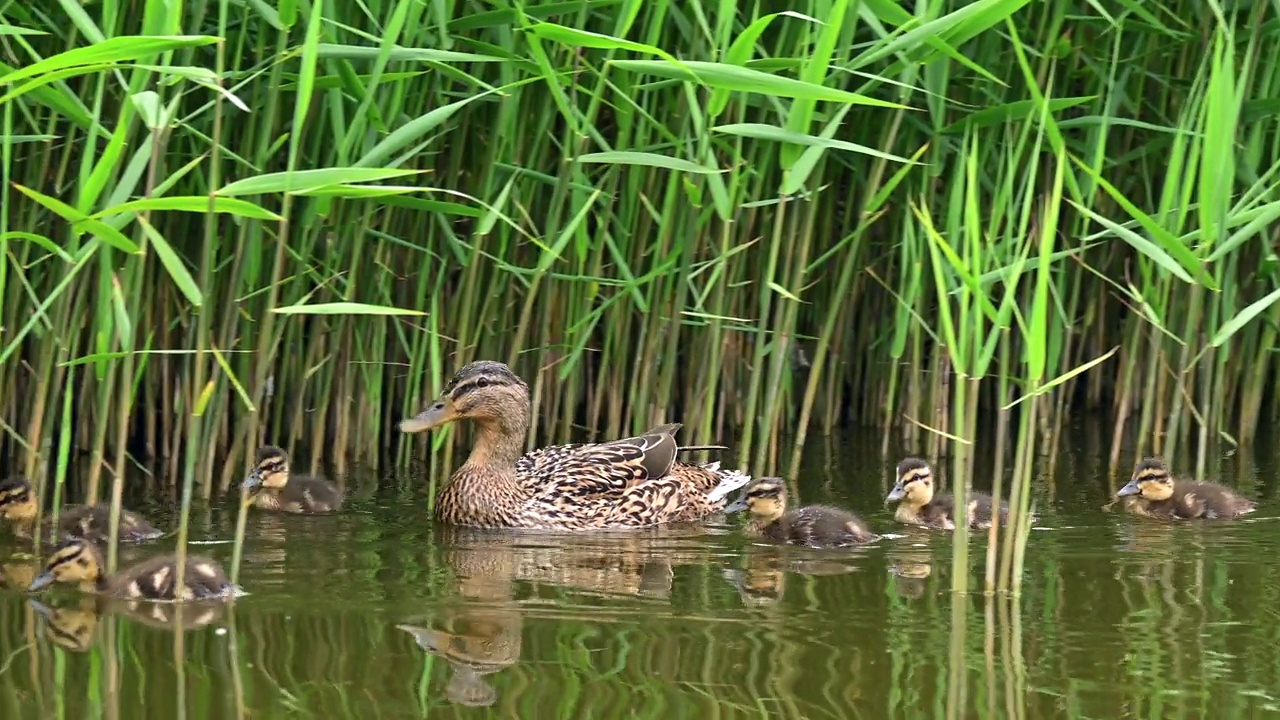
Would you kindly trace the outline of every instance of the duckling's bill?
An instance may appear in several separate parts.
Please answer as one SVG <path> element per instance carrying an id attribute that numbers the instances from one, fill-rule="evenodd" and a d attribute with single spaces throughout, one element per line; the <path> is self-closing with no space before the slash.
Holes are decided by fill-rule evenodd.
<path id="1" fill-rule="evenodd" d="M 400 431 L 406 433 L 417 433 L 431 430 L 458 419 L 458 414 L 451 399 L 447 397 L 441 397 L 426 410 L 416 416 L 400 421 Z"/>
<path id="2" fill-rule="evenodd" d="M 905 490 L 904 486 L 901 482 L 897 482 L 885 499 L 885 505 L 889 504 L 899 502 L 905 497 Z"/>
<path id="3" fill-rule="evenodd" d="M 39 592 L 52 585 L 55 581 L 54 575 L 50 571 L 46 570 L 34 578 L 26 590 L 29 592 Z"/>
<path id="4" fill-rule="evenodd" d="M 1137 495 L 1141 494 L 1141 490 L 1136 479 L 1129 481 L 1126 485 L 1116 492 L 1116 497 L 1123 497 Z"/>

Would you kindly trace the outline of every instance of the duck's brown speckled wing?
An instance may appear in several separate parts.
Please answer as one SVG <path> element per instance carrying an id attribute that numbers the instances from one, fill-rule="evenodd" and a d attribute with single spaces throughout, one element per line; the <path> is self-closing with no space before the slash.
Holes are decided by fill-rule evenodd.
<path id="1" fill-rule="evenodd" d="M 672 470 L 678 448 L 674 435 L 680 424 L 670 424 L 657 427 L 642 435 L 605 442 L 550 446 L 529 452 L 516 461 L 516 471 L 523 488 L 536 495 L 551 492 L 563 495 L 581 496 L 620 491 L 635 483 L 667 476 Z"/>

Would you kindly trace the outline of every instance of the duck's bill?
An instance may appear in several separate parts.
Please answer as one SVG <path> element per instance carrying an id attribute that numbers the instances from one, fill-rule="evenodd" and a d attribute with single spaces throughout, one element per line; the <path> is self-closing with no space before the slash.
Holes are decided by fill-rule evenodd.
<path id="1" fill-rule="evenodd" d="M 27 588 L 28 592 L 38 592 L 48 587 L 54 583 L 55 579 L 52 573 L 46 571 L 35 577 Z"/>
<path id="2" fill-rule="evenodd" d="M 900 502 L 905 495 L 904 488 L 900 485 L 896 485 L 885 498 L 885 505 Z"/>
<path id="3" fill-rule="evenodd" d="M 1137 495 L 1141 492 L 1136 480 L 1131 480 L 1116 493 L 1116 497 L 1123 497 Z"/>
<path id="4" fill-rule="evenodd" d="M 740 498 L 735 501 L 725 506 L 722 512 L 725 514 L 730 514 L 746 510 L 748 506 L 745 498 Z"/>
<path id="5" fill-rule="evenodd" d="M 457 419 L 457 415 L 452 402 L 446 398 L 442 398 L 431 405 L 428 409 L 413 417 L 400 421 L 400 431 L 406 433 L 417 433 L 431 430 Z"/>
<path id="6" fill-rule="evenodd" d="M 411 634 L 420 648 L 431 653 L 439 653 L 448 647 L 448 635 L 434 630 L 418 626 L 406 625 L 396 625 L 397 628 Z"/>
<path id="7" fill-rule="evenodd" d="M 255 472 L 246 477 L 241 486 L 244 491 L 249 494 L 252 495 L 261 490 L 263 482 L 261 476 Z"/>

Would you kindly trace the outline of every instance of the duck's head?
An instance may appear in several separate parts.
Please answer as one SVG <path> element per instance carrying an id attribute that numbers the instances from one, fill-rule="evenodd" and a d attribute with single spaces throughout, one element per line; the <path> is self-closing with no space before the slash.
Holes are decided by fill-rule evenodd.
<path id="1" fill-rule="evenodd" d="M 38 506 L 33 487 L 29 480 L 23 477 L 15 476 L 0 482 L 0 516 L 11 521 L 33 520 L 37 514 Z"/>
<path id="2" fill-rule="evenodd" d="M 921 507 L 932 502 L 934 491 L 934 483 L 932 471 L 928 463 L 920 458 L 907 457 L 897 465 L 895 485 L 885 499 L 885 504 L 902 503 L 912 507 Z"/>
<path id="3" fill-rule="evenodd" d="M 55 548 L 45 566 L 44 571 L 33 580 L 28 587 L 28 592 L 36 592 L 44 589 L 56 582 L 65 583 L 78 583 L 82 585 L 96 585 L 102 578 L 103 561 L 99 549 L 90 542 L 83 539 L 76 538 L 63 542 Z"/>
<path id="4" fill-rule="evenodd" d="M 1169 499 L 1173 492 L 1173 478 L 1164 462 L 1156 458 L 1147 458 L 1138 463 L 1129 482 L 1116 493 L 1117 497 L 1139 496 L 1145 500 L 1158 502 Z"/>
<path id="5" fill-rule="evenodd" d="M 785 513 L 787 502 L 787 492 L 785 484 L 780 477 L 764 477 L 758 479 L 744 491 L 739 499 L 725 508 L 724 513 L 731 513 L 747 509 L 754 520 L 770 523 L 776 520 Z"/>
<path id="6" fill-rule="evenodd" d="M 278 446 L 265 446 L 256 450 L 254 466 L 241 486 L 246 492 L 246 499 L 250 500 L 263 491 L 280 492 L 287 484 L 290 472 L 288 453 Z"/>
<path id="7" fill-rule="evenodd" d="M 425 432 L 459 420 L 470 419 L 484 425 L 495 425 L 512 428 L 526 426 L 529 407 L 529 387 L 503 363 L 492 361 L 476 361 L 465 366 L 455 374 L 439 397 L 425 410 L 416 416 L 400 421 L 400 431 L 407 433 Z"/>

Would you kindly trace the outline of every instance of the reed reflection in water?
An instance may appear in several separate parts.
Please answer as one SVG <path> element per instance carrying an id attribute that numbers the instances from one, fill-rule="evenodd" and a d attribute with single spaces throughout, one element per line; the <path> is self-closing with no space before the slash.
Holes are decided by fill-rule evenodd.
<path id="1" fill-rule="evenodd" d="M 1264 508 L 1245 521 L 1164 525 L 1099 511 L 1110 490 L 1102 484 L 1056 482 L 1065 496 L 1036 498 L 1045 513 L 1029 544 L 1025 593 L 1019 599 L 950 593 L 950 534 L 896 526 L 879 504 L 891 463 L 848 477 L 823 469 L 853 465 L 821 459 L 799 487 L 802 500 L 850 506 L 890 536 L 868 547 L 829 552 L 748 543 L 727 522 L 630 534 L 556 535 L 439 528 L 425 519 L 424 500 L 409 482 L 358 493 L 349 512 L 325 518 L 251 514 L 241 583 L 250 594 L 214 609 L 109 602 L 61 590 L 30 598 L 22 592 L 37 567 L 17 543 L 4 539 L 0 607 L 0 716 L 17 718 L 504 717 L 664 717 L 678 716 L 931 719 L 940 717 L 1007 718 L 1263 717 L 1278 711 L 1280 568 L 1269 560 L 1280 548 L 1273 467 L 1222 465 L 1218 478 L 1257 481 Z M 202 509 L 192 526 L 201 550 L 226 563 L 235 514 L 230 505 Z M 1061 477 L 1097 477 L 1094 455 L 1080 448 L 1057 459 Z M 979 572 L 984 542 L 978 536 L 971 556 Z"/>

